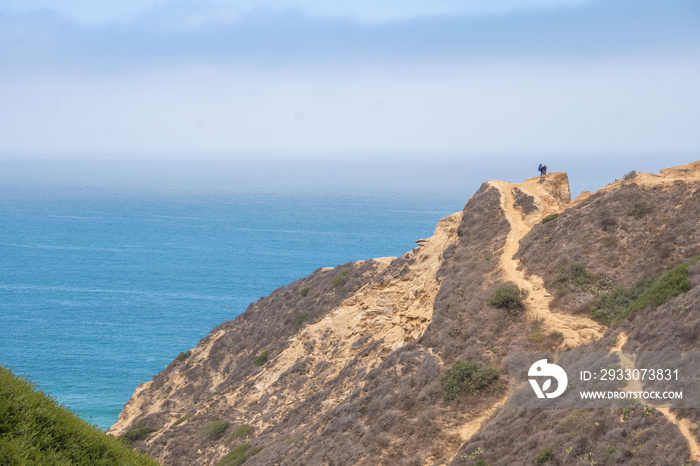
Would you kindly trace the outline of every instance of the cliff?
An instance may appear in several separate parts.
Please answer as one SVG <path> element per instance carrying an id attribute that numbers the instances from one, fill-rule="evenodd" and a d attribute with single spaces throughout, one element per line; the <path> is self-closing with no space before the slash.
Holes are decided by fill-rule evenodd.
<path id="1" fill-rule="evenodd" d="M 109 432 L 119 436 L 139 423 L 158 430 L 136 445 L 166 464 L 449 464 L 528 464 L 543 448 L 553 444 L 552 459 L 574 463 L 594 458 L 600 463 L 677 464 L 700 458 L 697 442 L 697 416 L 693 410 L 656 411 L 650 416 L 637 413 L 623 421 L 617 410 L 506 410 L 506 356 L 510 351 L 558 349 L 699 349 L 698 266 L 687 268 L 691 287 L 663 305 L 653 304 L 626 314 L 600 307 L 600 295 L 657 276 L 700 252 L 700 161 L 653 174 L 632 173 L 591 195 L 571 200 L 567 175 L 561 172 L 515 184 L 496 180 L 484 183 L 460 211 L 440 221 L 432 237 L 417 241 L 418 246 L 400 257 L 356 262 L 317 271 L 262 298 L 234 320 L 220 324 L 194 348 L 181 355 L 153 379 L 140 385 Z M 465 360 L 474 363 L 481 385 L 454 391 L 450 378 Z M 497 298 L 501 292 L 521 289 L 522 305 L 502 306 Z"/>

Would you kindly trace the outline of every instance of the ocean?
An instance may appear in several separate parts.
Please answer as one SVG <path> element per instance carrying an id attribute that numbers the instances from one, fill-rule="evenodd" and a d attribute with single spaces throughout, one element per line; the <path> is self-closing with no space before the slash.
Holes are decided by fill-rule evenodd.
<path id="1" fill-rule="evenodd" d="M 438 219 L 462 209 L 471 194 L 487 179 L 496 178 L 518 181 L 537 174 L 538 158 L 447 159 L 438 163 L 424 158 L 380 160 L 368 158 L 327 161 L 316 159 L 283 159 L 219 161 L 58 160 L 54 159 L 0 160 L 0 363 L 31 379 L 61 402 L 103 430 L 112 424 L 138 384 L 151 379 L 181 352 L 191 348 L 217 324 L 235 318 L 252 302 L 283 285 L 321 268 L 355 260 L 399 255 L 415 246 L 415 240 L 431 236 Z M 572 158 L 568 167 L 550 166 L 550 172 L 569 168 L 573 194 L 597 188 L 633 169 L 659 170 L 669 160 L 650 157 L 635 165 L 636 160 L 619 159 L 613 170 L 602 172 L 584 159 Z M 689 162 L 693 158 L 678 156 L 677 163 Z M 572 169 L 580 181 L 573 183 Z"/>

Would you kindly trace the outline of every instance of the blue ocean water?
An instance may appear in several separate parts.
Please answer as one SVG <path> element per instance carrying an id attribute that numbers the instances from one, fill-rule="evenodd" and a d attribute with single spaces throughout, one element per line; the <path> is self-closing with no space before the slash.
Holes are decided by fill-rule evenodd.
<path id="1" fill-rule="evenodd" d="M 250 302 L 318 268 L 367 258 L 399 255 L 415 246 L 414 240 L 431 235 L 438 220 L 462 208 L 468 198 L 486 178 L 518 180 L 537 174 L 530 161 L 482 160 L 478 163 L 391 162 L 253 161 L 231 163 L 38 161 L 0 161 L 0 362 L 29 378 L 82 416 L 104 429 L 112 424 L 138 384 L 150 379 L 181 352 L 195 346 L 213 327 L 242 313 Z M 601 179 L 600 171 L 572 163 L 586 182 L 573 190 L 594 189 L 610 180 Z M 623 164 L 616 175 L 626 173 Z"/>

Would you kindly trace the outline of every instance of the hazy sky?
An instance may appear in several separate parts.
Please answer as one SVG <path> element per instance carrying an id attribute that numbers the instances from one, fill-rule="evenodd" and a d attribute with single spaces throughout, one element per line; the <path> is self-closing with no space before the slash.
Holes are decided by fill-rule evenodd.
<path id="1" fill-rule="evenodd" d="M 0 0 L 0 156 L 79 155 L 408 152 L 495 152 L 700 153 L 700 3 L 696 0 L 362 0 L 339 2 L 324 0 L 259 0 L 179 1 Z"/>

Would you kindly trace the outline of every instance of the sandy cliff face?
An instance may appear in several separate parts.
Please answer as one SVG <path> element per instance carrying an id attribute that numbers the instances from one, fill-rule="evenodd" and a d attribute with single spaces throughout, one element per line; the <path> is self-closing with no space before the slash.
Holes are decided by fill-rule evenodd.
<path id="1" fill-rule="evenodd" d="M 478 448 L 490 464 L 512 464 L 543 447 L 523 420 L 504 408 L 506 372 L 503 363 L 508 351 L 613 346 L 621 332 L 629 336 L 628 345 L 641 341 L 642 330 L 630 320 L 609 328 L 590 318 L 591 289 L 575 289 L 563 296 L 556 284 L 557 271 L 574 262 L 585 263 L 597 277 L 626 284 L 647 273 L 659 272 L 700 251 L 698 202 L 700 165 L 696 163 L 661 171 L 657 176 L 638 172 L 572 204 L 566 173 L 555 173 L 516 184 L 499 181 L 486 182 L 460 211 L 440 221 L 432 237 L 417 241 L 418 246 L 401 257 L 351 263 L 331 269 L 322 269 L 261 299 L 233 321 L 221 324 L 194 348 L 137 389 L 110 432 L 118 436 L 140 421 L 158 430 L 138 445 L 166 464 L 216 464 L 238 447 L 247 464 L 469 464 Z M 628 435 L 652 427 L 678 448 L 672 457 L 690 459 L 694 417 L 685 413 L 653 416 L 653 424 L 612 426 L 614 415 L 593 420 L 609 430 L 628 429 Z M 457 358 L 499 370 L 500 380 L 477 392 L 447 402 L 440 378 Z M 512 311 L 488 304 L 497 287 L 511 284 L 529 292 L 522 308 Z M 545 431 L 562 430 L 561 419 L 543 417 L 538 425 Z M 220 437 L 206 435 L 206 428 L 218 420 L 229 425 Z M 637 218 L 627 212 L 642 203 L 651 206 L 652 216 Z M 569 432 L 582 450 L 591 438 Z M 506 453 L 489 443 L 492 438 L 513 447 Z M 672 421 L 686 418 L 683 433 Z M 685 317 L 692 326 L 697 314 L 694 309 Z M 644 436 L 646 448 L 653 451 L 655 443 Z"/>

